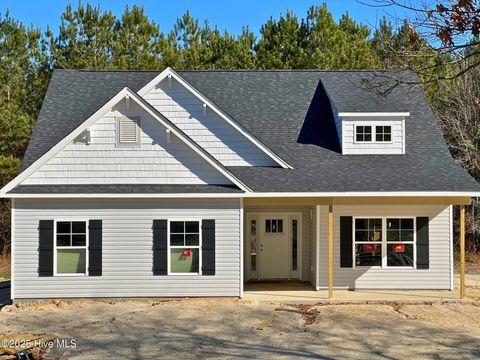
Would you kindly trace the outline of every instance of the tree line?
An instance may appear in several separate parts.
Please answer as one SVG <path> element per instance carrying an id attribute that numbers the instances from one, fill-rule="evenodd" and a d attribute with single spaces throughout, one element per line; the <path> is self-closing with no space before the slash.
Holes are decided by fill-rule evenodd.
<path id="1" fill-rule="evenodd" d="M 289 10 L 277 18 L 267 18 L 256 36 L 246 25 L 240 34 L 235 35 L 194 17 L 187 11 L 167 33 L 138 6 L 126 7 L 120 17 L 95 5 L 79 3 L 76 7 L 68 5 L 62 15 L 59 29 L 55 32 L 48 28 L 43 32 L 34 25 L 26 25 L 10 16 L 8 12 L 0 16 L 0 186 L 4 185 L 18 173 L 23 155 L 36 120 L 52 72 L 54 68 L 85 69 L 160 70 L 168 66 L 178 69 L 365 69 L 398 68 L 422 69 L 419 75 L 441 125 L 453 155 L 476 179 L 480 164 L 478 153 L 480 139 L 478 101 L 480 93 L 478 71 L 446 83 L 441 81 L 446 73 L 456 70 L 448 66 L 450 59 L 435 52 L 425 39 L 412 41 L 412 25 L 407 21 L 395 26 L 384 17 L 373 32 L 368 25 L 354 21 L 346 12 L 337 22 L 326 5 L 313 6 L 301 17 Z M 10 244 L 10 214 L 8 201 L 1 201 L 0 206 L 0 251 L 8 252 Z M 467 96 L 464 92 L 466 86 L 470 91 Z M 408 56 L 413 51 L 420 56 Z M 462 110 L 460 117 L 457 110 Z"/>

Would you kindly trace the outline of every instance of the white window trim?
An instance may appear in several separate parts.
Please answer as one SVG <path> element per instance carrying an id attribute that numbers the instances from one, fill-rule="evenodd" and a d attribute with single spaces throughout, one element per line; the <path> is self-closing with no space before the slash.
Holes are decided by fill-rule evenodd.
<path id="1" fill-rule="evenodd" d="M 142 142 L 141 139 L 141 117 L 135 116 L 117 115 L 115 116 L 116 130 L 116 145 L 117 147 L 126 148 L 136 148 L 141 147 Z M 136 123 L 136 133 L 137 141 L 134 143 L 125 143 L 120 141 L 120 121 L 122 118 L 126 118 L 132 120 Z"/>
<path id="2" fill-rule="evenodd" d="M 366 123 L 362 124 L 355 124 L 354 127 L 354 132 L 353 136 L 355 145 L 356 144 L 393 144 L 393 126 L 392 124 L 384 123 Z M 377 141 L 376 138 L 376 127 L 378 126 L 390 126 L 391 130 L 391 140 L 389 141 Z M 364 127 L 366 126 L 371 126 L 372 128 L 372 140 L 370 141 L 357 141 L 357 127 Z"/>
<path id="3" fill-rule="evenodd" d="M 184 276 L 202 276 L 202 218 L 192 217 L 187 218 L 172 218 L 168 219 L 167 228 L 167 275 Z M 176 221 L 188 222 L 197 221 L 199 224 L 199 245 L 195 246 L 170 246 L 170 223 Z M 194 248 L 199 248 L 199 267 L 197 273 L 179 273 L 171 271 L 171 249 L 180 248 L 187 248 L 185 247 Z"/>
<path id="4" fill-rule="evenodd" d="M 54 277 L 88 277 L 89 259 L 89 219 L 81 218 L 59 218 L 54 220 Z M 86 226 L 86 242 L 85 246 L 73 246 L 65 247 L 63 246 L 57 247 L 57 222 L 85 222 Z M 85 263 L 85 273 L 57 273 L 57 249 L 85 249 L 86 258 Z"/>
<path id="5" fill-rule="evenodd" d="M 417 269 L 417 259 L 416 242 L 417 238 L 416 223 L 416 216 L 373 216 L 368 215 L 366 216 L 358 216 L 352 217 L 352 259 L 353 268 L 362 269 L 385 269 L 408 270 Z M 368 243 L 381 244 L 382 254 L 382 266 L 356 266 L 356 244 L 357 244 L 355 236 L 355 219 L 382 219 L 382 237 L 380 242 L 358 242 L 359 244 Z M 387 219 L 413 219 L 413 241 L 405 242 L 387 242 Z M 387 266 L 387 245 L 394 243 L 413 244 L 413 266 Z"/>

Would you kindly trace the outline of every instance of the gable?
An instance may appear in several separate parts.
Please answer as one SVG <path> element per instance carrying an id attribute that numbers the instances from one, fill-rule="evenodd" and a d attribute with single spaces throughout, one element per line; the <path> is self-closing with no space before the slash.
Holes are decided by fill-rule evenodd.
<path id="1" fill-rule="evenodd" d="M 167 136 L 166 128 L 137 104 L 131 101 L 127 109 L 126 101 L 121 101 L 89 127 L 89 142 L 83 134 L 72 141 L 23 181 L 20 185 L 81 184 L 216 184 L 229 185 L 233 183 L 174 135 Z M 117 136 L 118 119 L 126 117 L 138 119 L 140 138 L 140 146 L 119 146 Z"/>
<path id="2" fill-rule="evenodd" d="M 139 91 L 142 97 L 170 120 L 210 154 L 225 166 L 279 166 L 280 163 L 275 160 L 237 128 L 220 116 L 213 106 L 203 101 L 175 77 L 171 75 L 164 76 L 163 78 L 158 80 L 155 84 Z"/>

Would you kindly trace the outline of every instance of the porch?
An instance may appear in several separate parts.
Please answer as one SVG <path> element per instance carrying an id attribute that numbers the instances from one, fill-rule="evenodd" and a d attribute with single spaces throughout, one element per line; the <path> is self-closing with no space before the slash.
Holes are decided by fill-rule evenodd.
<path id="1" fill-rule="evenodd" d="M 244 198 L 243 276 L 245 283 L 245 298 L 257 301 L 268 299 L 300 301 L 319 301 L 323 299 L 333 299 L 341 301 L 361 301 L 370 300 L 387 301 L 396 300 L 413 301 L 454 300 L 465 297 L 464 262 L 463 260 L 459 278 L 459 294 L 454 293 L 453 266 L 453 230 L 452 205 L 461 205 L 461 253 L 464 260 L 464 205 L 471 200 L 467 197 L 439 196 L 417 197 L 376 197 L 361 196 L 355 197 L 320 198 Z M 371 244 L 357 241 L 356 219 L 377 219 L 380 225 Z M 405 241 L 398 239 L 395 244 L 387 240 L 387 222 L 409 223 L 411 240 Z M 341 223 L 347 216 L 350 220 L 350 226 L 346 231 Z M 344 237 L 341 233 L 350 233 L 350 242 L 345 248 Z M 409 261 L 408 265 L 392 262 L 393 257 Z M 366 265 L 358 262 L 374 260 L 378 263 Z M 426 240 L 421 220 L 427 223 Z M 422 262 L 425 251 L 428 261 L 426 265 Z M 357 255 L 359 251 L 371 253 Z"/>
<path id="2" fill-rule="evenodd" d="M 462 300 L 457 291 L 443 290 L 378 290 L 358 289 L 353 291 L 344 289 L 335 289 L 333 296 L 329 298 L 328 289 L 324 289 L 316 290 L 309 282 L 260 282 L 258 283 L 249 283 L 245 284 L 243 300 L 255 302 L 282 303 L 296 303 L 309 304 L 323 302 L 347 303 L 374 302 L 388 302 L 392 301 L 399 302 L 415 303 L 432 302 L 453 302 Z M 468 295 L 476 299 L 480 294 L 469 294 Z"/>

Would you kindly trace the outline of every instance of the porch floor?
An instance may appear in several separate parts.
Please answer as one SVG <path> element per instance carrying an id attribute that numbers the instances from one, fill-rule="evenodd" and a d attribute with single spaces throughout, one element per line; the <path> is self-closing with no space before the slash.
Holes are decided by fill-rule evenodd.
<path id="1" fill-rule="evenodd" d="M 348 290 L 333 290 L 333 299 L 328 299 L 328 290 L 323 290 L 315 291 L 312 285 L 308 283 L 280 282 L 267 282 L 265 283 L 249 283 L 245 284 L 244 293 L 244 300 L 249 301 L 270 302 L 313 303 L 325 301 L 344 302 L 381 301 L 422 302 L 429 301 L 458 301 L 460 300 L 458 291 L 442 290 L 356 290 L 352 291 Z"/>

